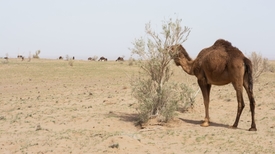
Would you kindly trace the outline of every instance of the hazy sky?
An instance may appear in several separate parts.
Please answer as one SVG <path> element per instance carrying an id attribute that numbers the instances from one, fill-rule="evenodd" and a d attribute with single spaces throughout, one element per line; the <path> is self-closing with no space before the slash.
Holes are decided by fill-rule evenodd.
<path id="1" fill-rule="evenodd" d="M 134 1 L 128 0 L 23 0 L 0 0 L 0 57 L 4 57 L 6 53 L 11 57 L 15 57 L 19 54 L 28 57 L 30 50 L 32 54 L 37 50 L 41 50 L 40 58 L 56 58 L 59 56 L 74 56 L 78 59 L 86 59 L 91 56 L 104 56 L 112 60 L 116 59 L 119 56 L 124 56 L 127 60 L 131 53 L 129 48 L 133 47 L 132 43 L 134 39 L 145 35 L 144 28 L 146 23 L 151 21 L 153 29 L 160 30 L 163 21 L 171 18 L 175 19 L 177 18 L 182 19 L 182 26 L 187 26 L 193 28 L 187 41 L 183 44 L 191 57 L 195 58 L 201 49 L 211 46 L 217 39 L 222 38 L 228 40 L 235 46 L 245 53 L 249 54 L 250 52 L 255 51 L 270 59 L 275 59 L 275 0 L 269 0 L 177 0 L 138 0 Z"/>

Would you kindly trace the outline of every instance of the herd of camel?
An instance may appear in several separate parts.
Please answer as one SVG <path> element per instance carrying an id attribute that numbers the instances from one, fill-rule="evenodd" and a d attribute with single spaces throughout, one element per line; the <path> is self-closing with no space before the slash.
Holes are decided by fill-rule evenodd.
<path id="1" fill-rule="evenodd" d="M 205 108 L 205 118 L 201 126 L 206 127 L 210 125 L 209 106 L 210 95 L 211 85 L 225 85 L 231 83 L 235 89 L 238 103 L 237 112 L 236 118 L 234 124 L 229 128 L 237 128 L 241 114 L 245 106 L 243 98 L 243 86 L 248 96 L 251 115 L 251 127 L 248 131 L 257 131 L 255 120 L 255 100 L 253 94 L 252 64 L 250 60 L 244 56 L 242 52 L 238 48 L 233 46 L 230 42 L 223 39 L 217 39 L 212 46 L 202 49 L 195 60 L 192 59 L 181 44 L 177 44 L 169 47 L 167 49 L 171 57 L 174 61 L 176 65 L 181 67 L 187 74 L 196 76 L 198 84 L 201 90 L 203 97 L 203 101 Z M 107 61 L 107 58 L 103 57 L 99 57 L 98 61 Z M 124 61 L 123 57 L 118 57 L 116 61 Z M 23 56 L 18 55 L 18 58 L 25 60 Z M 97 60 L 90 57 L 89 56 L 88 60 Z M 60 55 L 59 59 L 64 59 Z M 9 59 L 6 56 L 5 59 Z"/>
<path id="2" fill-rule="evenodd" d="M 107 61 L 108 59 L 102 56 L 102 57 L 99 58 L 98 61 Z M 23 57 L 25 56 L 19 55 L 18 54 L 17 58 L 22 60 L 23 62 L 25 58 Z M 118 57 L 116 61 L 124 61 L 124 58 L 122 57 Z M 96 59 L 91 57 L 89 57 L 88 60 L 91 61 L 96 61 Z M 63 60 L 63 57 L 61 56 L 58 57 L 59 60 Z M 8 57 L 4 57 L 4 59 L 8 60 L 9 58 Z M 73 55 L 72 60 L 75 60 L 75 58 Z"/>
<path id="3" fill-rule="evenodd" d="M 20 60 L 24 61 L 24 56 L 20 55 L 18 55 L 17 58 L 22 59 Z M 9 59 L 6 55 L 6 57 L 3 58 L 7 60 Z"/>
<path id="4" fill-rule="evenodd" d="M 102 56 L 102 57 L 99 58 L 98 61 L 108 61 L 108 59 Z M 124 61 L 124 58 L 123 57 L 119 57 L 115 60 L 118 61 Z M 96 59 L 95 58 L 89 57 L 88 60 L 92 61 L 96 61 Z"/>
<path id="5" fill-rule="evenodd" d="M 108 59 L 102 56 L 102 57 L 99 58 L 98 61 L 108 61 Z M 124 61 L 124 58 L 122 57 L 118 57 L 116 61 Z M 96 61 L 97 59 L 90 57 L 87 59 L 90 61 Z M 61 56 L 60 55 L 58 59 L 61 60 L 64 58 Z M 76 57 L 71 58 L 74 60 L 75 58 Z"/>

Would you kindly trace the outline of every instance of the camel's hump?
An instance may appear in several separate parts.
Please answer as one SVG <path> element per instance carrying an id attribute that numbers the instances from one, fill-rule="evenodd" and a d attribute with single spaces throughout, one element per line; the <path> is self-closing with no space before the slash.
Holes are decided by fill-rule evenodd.
<path id="1" fill-rule="evenodd" d="M 232 46 L 230 42 L 223 39 L 218 39 L 214 44 L 213 46 L 218 46 L 231 47 Z"/>

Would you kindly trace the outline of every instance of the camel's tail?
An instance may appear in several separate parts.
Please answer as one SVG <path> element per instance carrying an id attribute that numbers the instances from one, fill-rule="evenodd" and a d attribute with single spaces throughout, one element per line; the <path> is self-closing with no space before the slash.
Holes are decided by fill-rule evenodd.
<path id="1" fill-rule="evenodd" d="M 247 81 L 248 83 L 248 87 L 250 92 L 253 92 L 253 84 L 252 69 L 252 65 L 251 61 L 247 58 L 245 56 L 244 60 L 245 68 L 245 73 L 244 77 Z"/>

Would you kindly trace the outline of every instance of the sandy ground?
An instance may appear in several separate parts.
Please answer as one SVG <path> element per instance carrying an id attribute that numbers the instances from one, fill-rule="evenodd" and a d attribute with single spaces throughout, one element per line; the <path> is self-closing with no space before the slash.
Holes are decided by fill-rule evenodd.
<path id="1" fill-rule="evenodd" d="M 137 114 L 136 106 L 138 102 L 132 97 L 130 83 L 131 75 L 138 70 L 137 66 L 129 66 L 127 62 L 99 62 L 75 61 L 72 68 L 66 61 L 50 60 L 34 60 L 30 62 L 22 62 L 16 59 L 12 59 L 7 63 L 1 62 L 0 67 L 0 125 L 0 153 L 6 154 L 23 153 L 36 153 L 40 154 L 51 153 L 116 153 L 123 154 L 144 153 L 151 154 L 204 153 L 275 153 L 275 73 L 265 72 L 254 86 L 254 93 L 256 101 L 256 116 L 257 132 L 247 132 L 251 124 L 251 115 L 246 93 L 244 97 L 246 106 L 243 112 L 237 129 L 229 129 L 228 126 L 233 124 L 237 110 L 235 91 L 231 85 L 221 86 L 213 86 L 211 93 L 210 114 L 212 126 L 204 127 L 199 126 L 204 117 L 204 110 L 201 93 L 197 95 L 194 108 L 186 112 L 177 112 L 177 116 L 170 122 L 166 124 L 160 124 L 153 119 L 142 129 L 135 126 Z M 188 82 L 197 91 L 196 78 L 186 75 L 179 67 L 174 67 L 175 73 L 174 81 L 181 82 Z"/>

